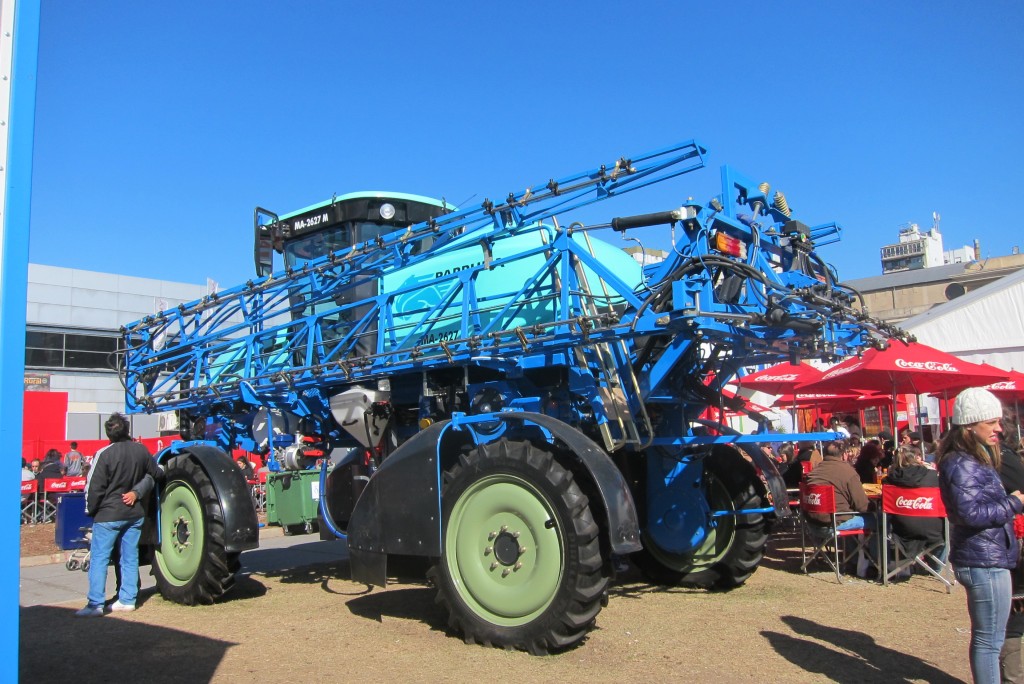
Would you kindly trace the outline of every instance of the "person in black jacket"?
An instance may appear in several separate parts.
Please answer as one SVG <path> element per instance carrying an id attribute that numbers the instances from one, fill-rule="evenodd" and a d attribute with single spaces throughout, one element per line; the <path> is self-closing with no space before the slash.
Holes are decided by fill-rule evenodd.
<path id="1" fill-rule="evenodd" d="M 59 479 L 63 477 L 63 473 L 61 465 L 61 456 L 59 451 L 55 449 L 49 449 L 46 454 L 40 470 L 37 476 L 40 486 L 40 490 L 42 490 L 43 481 L 49 479 Z"/>
<path id="2" fill-rule="evenodd" d="M 942 519 L 938 518 L 892 515 L 890 519 L 893 533 L 903 541 L 908 554 L 914 557 L 927 547 L 944 541 L 944 524 Z M 920 452 L 912 447 L 904 446 L 899 449 L 895 457 L 895 466 L 891 468 L 883 480 L 883 484 L 910 488 L 939 487 L 938 473 L 925 465 Z M 944 550 L 937 557 L 945 558 Z"/>
<path id="3" fill-rule="evenodd" d="M 787 489 L 797 489 L 804 478 L 805 470 L 804 463 L 809 463 L 811 468 L 816 464 L 814 461 L 815 450 L 810 447 L 803 447 L 798 452 L 794 460 L 790 461 L 786 469 L 782 472 L 782 476 Z"/>
<path id="4" fill-rule="evenodd" d="M 112 612 L 135 610 L 139 582 L 138 569 L 138 545 L 145 516 L 145 507 L 140 500 L 152 490 L 159 472 L 151 455 L 142 444 L 132 441 L 127 420 L 122 415 L 115 413 L 105 423 L 105 430 L 110 444 L 95 455 L 86 486 L 86 514 L 93 518 L 89 578 L 88 605 L 75 614 L 82 617 L 101 616 L 104 612 L 107 569 L 116 544 L 120 551 L 121 580 L 117 600 L 109 607 Z"/>
<path id="5" fill-rule="evenodd" d="M 1022 636 L 1024 636 L 1024 606 L 1019 598 L 1013 601 L 1006 627 L 1005 640 L 1000 655 L 1000 667 L 1003 684 L 1024 684 L 1024 668 L 1021 656 Z M 1000 477 L 1007 492 L 1024 489 L 1024 461 L 1020 454 L 1009 448 L 1004 440 L 1001 447 Z M 1011 583 L 1014 598 L 1024 593 L 1024 564 L 1018 563 L 1017 567 L 1011 574 Z"/>

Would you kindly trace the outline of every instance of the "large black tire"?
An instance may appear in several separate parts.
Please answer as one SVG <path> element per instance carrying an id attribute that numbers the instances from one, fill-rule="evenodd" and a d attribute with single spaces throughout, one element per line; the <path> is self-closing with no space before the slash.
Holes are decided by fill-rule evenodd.
<path id="1" fill-rule="evenodd" d="M 166 479 L 160 502 L 160 543 L 155 550 L 152 568 L 158 589 L 165 599 L 186 605 L 211 604 L 233 586 L 235 574 L 240 567 L 239 554 L 226 552 L 224 518 L 216 493 L 208 476 L 195 459 L 183 455 L 173 457 L 166 463 Z"/>
<path id="2" fill-rule="evenodd" d="M 576 645 L 585 637 L 605 602 L 608 576 L 599 541 L 599 528 L 590 511 L 588 500 L 574 481 L 571 473 L 557 462 L 551 453 L 524 442 L 502 440 L 461 454 L 459 463 L 446 472 L 443 488 L 443 533 L 442 556 L 428 573 L 438 590 L 437 602 L 449 610 L 449 626 L 470 643 L 525 650 L 537 656 Z"/>
<path id="3" fill-rule="evenodd" d="M 632 557 L 634 561 L 649 580 L 669 586 L 683 585 L 720 589 L 730 589 L 742 585 L 754 572 L 762 560 L 768 537 L 767 520 L 761 513 L 719 517 L 704 542 L 696 551 L 686 554 L 674 554 L 658 548 L 647 535 L 643 536 L 644 549 Z M 737 510 L 747 508 L 760 508 L 766 505 L 759 491 L 756 474 L 751 466 L 734 449 L 720 446 L 704 460 L 704 492 L 711 510 Z"/>

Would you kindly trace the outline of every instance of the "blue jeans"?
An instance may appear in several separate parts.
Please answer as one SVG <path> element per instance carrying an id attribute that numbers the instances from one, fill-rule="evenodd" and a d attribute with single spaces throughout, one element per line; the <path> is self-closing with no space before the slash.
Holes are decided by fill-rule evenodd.
<path id="1" fill-rule="evenodd" d="M 836 528 L 839 531 L 867 529 L 870 533 L 870 537 L 865 547 L 870 558 L 875 562 L 879 557 L 879 549 L 876 518 L 874 513 L 868 512 L 855 515 L 843 522 L 838 524 Z"/>
<path id="2" fill-rule="evenodd" d="M 1000 684 L 999 656 L 1004 640 L 1007 621 L 1010 613 L 1012 588 L 1010 571 L 1002 568 L 957 567 L 955 571 L 956 579 L 965 587 L 972 631 L 970 645 L 970 664 L 974 682 Z"/>
<path id="3" fill-rule="evenodd" d="M 875 525 L 875 516 L 871 513 L 857 514 L 837 525 L 836 529 L 840 531 L 863 529 L 867 528 L 874 531 Z"/>
<path id="4" fill-rule="evenodd" d="M 108 566 L 116 544 L 119 544 L 120 556 L 121 584 L 117 599 L 123 604 L 134 606 L 137 598 L 139 580 L 138 559 L 138 546 L 144 519 L 107 522 L 98 522 L 93 524 L 92 533 L 89 575 L 89 588 L 87 598 L 89 607 L 104 606 L 106 597 L 106 586 Z"/>

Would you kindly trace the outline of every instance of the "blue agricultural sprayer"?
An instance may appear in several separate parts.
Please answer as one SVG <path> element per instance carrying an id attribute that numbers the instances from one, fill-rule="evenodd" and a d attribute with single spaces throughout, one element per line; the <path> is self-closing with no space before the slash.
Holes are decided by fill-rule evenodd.
<path id="1" fill-rule="evenodd" d="M 163 596 L 183 603 L 212 602 L 231 585 L 241 551 L 257 546 L 257 518 L 244 481 L 225 452 L 236 446 L 266 454 L 277 477 L 319 471 L 319 523 L 333 536 L 346 538 L 353 579 L 378 586 L 419 558 L 450 612 L 450 625 L 470 640 L 540 653 L 577 644 L 596 621 L 617 559 L 631 557 L 653 580 L 727 588 L 740 585 L 754 572 L 764 553 L 767 520 L 785 513 L 787 497 L 777 471 L 756 445 L 779 436 L 740 435 L 710 418 L 730 404 L 721 390 L 743 367 L 812 358 L 836 360 L 895 333 L 854 308 L 854 296 L 815 253 L 815 246 L 839 239 L 836 224 L 810 227 L 791 217 L 785 198 L 725 167 L 721 195 L 657 213 L 620 217 L 598 226 L 557 220 L 574 209 L 700 169 L 707 151 L 688 141 L 461 209 L 428 198 L 395 193 L 351 193 L 288 215 L 255 210 L 256 280 L 125 326 L 127 404 L 130 412 L 176 412 L 184 440 L 157 455 L 166 470 L 153 546 L 154 573 Z M 644 266 L 620 249 L 591 235 L 661 225 L 672 245 L 664 261 Z M 283 254 L 284 269 L 273 272 L 274 253 Z"/>

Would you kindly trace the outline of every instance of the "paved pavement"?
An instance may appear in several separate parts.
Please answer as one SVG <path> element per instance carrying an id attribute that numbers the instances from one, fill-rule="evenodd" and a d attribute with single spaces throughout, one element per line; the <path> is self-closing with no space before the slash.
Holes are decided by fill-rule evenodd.
<path id="1" fill-rule="evenodd" d="M 279 527 L 268 527 L 261 530 L 260 548 L 241 553 L 242 573 L 266 572 L 347 559 L 347 549 L 343 541 L 320 541 L 318 534 L 284 536 Z M 57 556 L 23 559 L 20 571 L 20 605 L 24 607 L 56 604 L 74 601 L 84 605 L 88 587 L 87 573 L 78 570 L 72 571 L 67 570 L 64 563 L 65 553 Z M 148 566 L 139 569 L 143 590 L 153 587 L 155 583 Z M 114 594 L 114 574 L 112 568 L 108 572 L 108 597 Z"/>

